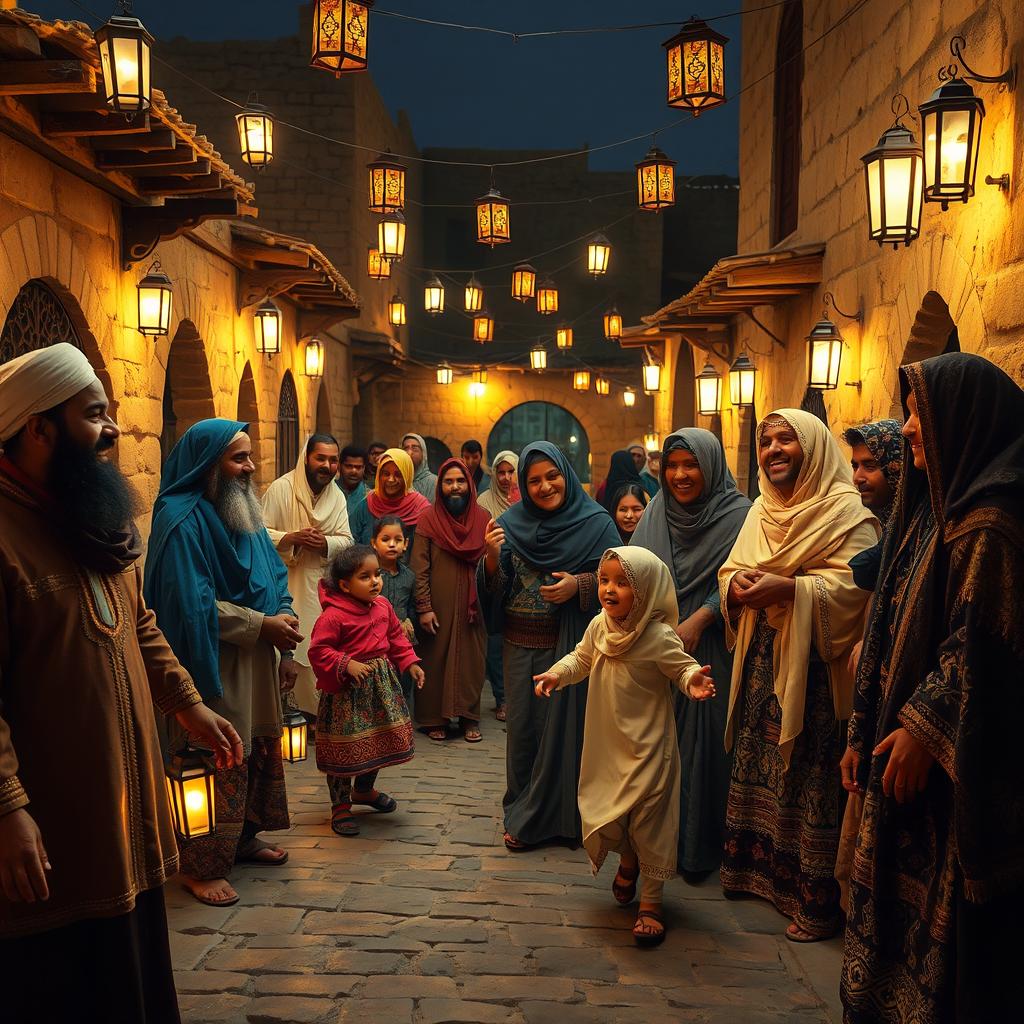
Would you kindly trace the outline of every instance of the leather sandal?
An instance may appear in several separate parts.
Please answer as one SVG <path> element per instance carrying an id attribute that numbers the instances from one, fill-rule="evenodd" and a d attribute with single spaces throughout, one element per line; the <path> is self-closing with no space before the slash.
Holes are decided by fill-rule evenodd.
<path id="1" fill-rule="evenodd" d="M 662 914 L 657 911 L 642 908 L 638 913 L 636 922 L 633 929 L 633 934 L 636 944 L 643 948 L 652 948 L 661 944 L 665 940 L 666 931 Z M 643 923 L 645 918 L 662 926 L 661 932 L 651 933 L 637 930 Z"/>
<path id="2" fill-rule="evenodd" d="M 332 813 L 331 828 L 334 833 L 343 837 L 353 837 L 360 835 L 360 828 L 357 819 L 351 812 L 351 807 L 336 808 Z"/>
<path id="3" fill-rule="evenodd" d="M 624 874 L 620 865 L 612 884 L 612 892 L 619 906 L 627 906 L 633 901 L 636 895 L 638 877 L 640 872 L 638 867 L 636 873 L 631 876 Z"/>
<path id="4" fill-rule="evenodd" d="M 361 799 L 353 792 L 352 803 L 370 807 L 379 813 L 385 814 L 394 812 L 398 806 L 397 802 L 388 794 L 375 790 L 369 799 Z"/>

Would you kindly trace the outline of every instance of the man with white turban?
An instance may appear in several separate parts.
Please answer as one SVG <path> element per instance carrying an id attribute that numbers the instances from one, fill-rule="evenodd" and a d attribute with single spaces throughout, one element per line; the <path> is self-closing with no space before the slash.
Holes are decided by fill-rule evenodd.
<path id="1" fill-rule="evenodd" d="M 0 365 L 0 914 L 0 964 L 17 983 L 4 987 L 3 1019 L 116 1020 L 171 1024 L 179 1021 L 167 935 L 162 883 L 178 869 L 178 855 L 167 802 L 153 705 L 215 750 L 218 764 L 227 769 L 242 757 L 241 741 L 230 723 L 204 706 L 191 678 L 170 649 L 141 595 L 140 539 L 132 521 L 136 498 L 110 457 L 119 434 L 101 384 L 85 356 L 71 344 L 57 344 Z"/>

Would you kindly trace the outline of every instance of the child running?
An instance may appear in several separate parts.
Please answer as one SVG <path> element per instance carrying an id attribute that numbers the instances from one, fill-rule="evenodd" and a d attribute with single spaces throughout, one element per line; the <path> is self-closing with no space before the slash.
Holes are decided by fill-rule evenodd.
<path id="1" fill-rule="evenodd" d="M 408 670 L 417 687 L 423 687 L 424 673 L 391 604 L 380 596 L 382 588 L 380 564 L 372 547 L 354 544 L 336 555 L 318 589 L 323 610 L 312 631 L 309 655 L 320 692 L 316 749 L 318 768 L 326 773 L 332 805 L 332 831 L 341 836 L 358 836 L 360 829 L 352 810 L 353 804 L 366 805 L 383 814 L 397 809 L 396 800 L 374 788 L 379 769 L 409 761 L 413 756 L 413 733 L 409 711 L 395 670 Z"/>
<path id="2" fill-rule="evenodd" d="M 415 628 L 412 621 L 415 574 L 401 559 L 407 547 L 407 539 L 404 524 L 398 516 L 388 515 L 376 521 L 372 531 L 372 546 L 377 554 L 381 569 L 382 594 L 391 604 L 410 643 L 416 645 Z M 413 690 L 412 678 L 407 670 L 401 673 L 401 683 L 404 696 L 411 709 Z"/>
<path id="3" fill-rule="evenodd" d="M 663 883 L 676 875 L 679 816 L 680 761 L 671 688 L 677 686 L 693 700 L 705 700 L 716 694 L 709 666 L 702 667 L 688 655 L 674 629 L 679 617 L 674 585 L 669 569 L 656 555 L 643 548 L 621 547 L 606 550 L 598 569 L 598 596 L 604 610 L 592 620 L 578 646 L 546 672 L 534 677 L 538 697 L 590 677 L 578 799 L 585 847 L 596 875 L 609 852 L 619 853 L 620 863 L 611 891 L 622 907 L 632 902 L 641 878 L 641 900 L 633 934 L 638 946 L 658 946 L 665 938 L 665 926 L 661 911 Z"/>

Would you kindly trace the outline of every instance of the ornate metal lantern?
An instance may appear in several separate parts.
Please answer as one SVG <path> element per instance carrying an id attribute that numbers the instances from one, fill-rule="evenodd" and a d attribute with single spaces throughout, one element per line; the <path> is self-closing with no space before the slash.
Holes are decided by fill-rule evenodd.
<path id="1" fill-rule="evenodd" d="M 818 390 L 832 390 L 838 387 L 841 358 L 844 341 L 836 325 L 827 315 L 823 314 L 821 319 L 814 325 L 806 339 L 807 345 L 807 387 Z"/>
<path id="2" fill-rule="evenodd" d="M 382 258 L 379 249 L 375 246 L 368 247 L 367 264 L 367 268 L 368 276 L 373 280 L 384 280 L 391 278 L 391 261 Z"/>
<path id="3" fill-rule="evenodd" d="M 492 187 L 487 194 L 477 200 L 477 239 L 480 243 L 494 246 L 511 241 L 510 234 L 509 205 L 502 195 Z"/>
<path id="4" fill-rule="evenodd" d="M 391 261 L 400 261 L 404 256 L 406 240 L 406 221 L 403 214 L 398 210 L 384 216 L 378 224 L 378 249 L 382 258 Z"/>
<path id="5" fill-rule="evenodd" d="M 465 288 L 465 301 L 464 308 L 466 312 L 473 313 L 479 312 L 483 307 L 483 289 L 479 282 L 474 275 L 470 279 Z"/>
<path id="6" fill-rule="evenodd" d="M 597 395 L 602 396 L 609 396 L 611 388 L 610 382 L 606 377 L 598 376 L 595 381 L 595 390 Z"/>
<path id="7" fill-rule="evenodd" d="M 389 152 L 380 155 L 377 159 L 367 165 L 369 193 L 368 209 L 373 213 L 384 214 L 404 210 L 405 202 L 405 188 L 406 170 L 405 166 L 393 159 Z"/>
<path id="8" fill-rule="evenodd" d="M 444 313 L 445 303 L 445 289 L 439 278 L 436 275 L 427 281 L 424 291 L 424 307 L 427 314 L 436 315 Z"/>
<path id="9" fill-rule="evenodd" d="M 722 377 L 710 362 L 706 361 L 704 368 L 697 376 L 697 392 L 698 414 L 704 416 L 712 416 L 720 414 L 721 410 L 722 386 Z"/>
<path id="10" fill-rule="evenodd" d="M 301 762 L 307 760 L 307 739 L 308 729 L 306 720 L 301 711 L 294 709 L 284 711 L 281 741 L 281 748 L 282 758 L 291 763 Z"/>
<path id="11" fill-rule="evenodd" d="M 163 272 L 159 259 L 155 259 L 146 275 L 137 285 L 138 332 L 146 336 L 164 336 L 168 334 L 173 301 L 173 287 L 169 278 Z"/>
<path id="12" fill-rule="evenodd" d="M 242 159 L 255 170 L 263 170 L 272 160 L 274 155 L 273 146 L 274 120 L 268 108 L 255 102 L 248 102 L 246 108 L 235 116 Z"/>
<path id="13" fill-rule="evenodd" d="M 676 35 L 664 43 L 667 57 L 667 102 L 669 106 L 691 110 L 696 117 L 701 111 L 725 102 L 724 47 L 728 39 L 712 29 L 702 20 L 690 18 Z"/>
<path id="14" fill-rule="evenodd" d="M 486 310 L 482 310 L 474 317 L 473 324 L 473 340 L 479 343 L 487 343 L 493 340 L 495 322 L 493 318 L 488 314 Z"/>
<path id="15" fill-rule="evenodd" d="M 280 309 L 268 298 L 254 312 L 254 329 L 256 349 L 259 353 L 269 356 L 277 355 L 281 349 L 281 339 L 282 315 Z"/>
<path id="16" fill-rule="evenodd" d="M 536 301 L 537 311 L 543 315 L 550 315 L 556 313 L 559 307 L 559 294 L 554 282 L 551 278 L 547 276 L 536 289 Z"/>
<path id="17" fill-rule="evenodd" d="M 638 205 L 642 210 L 659 211 L 675 204 L 675 162 L 671 160 L 656 146 L 652 146 L 644 159 L 636 165 L 638 194 Z"/>
<path id="18" fill-rule="evenodd" d="M 730 394 L 731 403 L 735 408 L 753 407 L 755 391 L 756 368 L 744 352 L 732 364 L 729 372 Z"/>
<path id="19" fill-rule="evenodd" d="M 574 371 L 573 380 L 573 386 L 574 390 L 582 392 L 589 391 L 591 383 L 591 376 L 590 371 L 584 370 Z"/>
<path id="20" fill-rule="evenodd" d="M 132 5 L 130 0 L 121 0 L 122 15 L 114 15 L 94 33 L 100 58 L 106 102 L 111 109 L 119 113 L 140 114 L 151 107 L 151 50 L 154 40 L 139 19 L 130 16 Z"/>
<path id="21" fill-rule="evenodd" d="M 545 347 L 541 342 L 532 347 L 530 353 L 531 369 L 538 372 L 544 371 L 547 367 L 547 352 Z"/>
<path id="22" fill-rule="evenodd" d="M 967 82 L 956 76 L 954 64 L 952 78 L 939 86 L 928 100 L 919 106 L 924 146 L 924 177 L 923 196 L 925 202 L 938 202 L 945 211 L 950 202 L 966 202 L 974 195 L 981 130 L 985 114 L 985 105 Z"/>
<path id="23" fill-rule="evenodd" d="M 623 321 L 614 303 L 606 312 L 603 317 L 604 337 L 610 341 L 619 341 L 622 335 Z"/>
<path id="24" fill-rule="evenodd" d="M 311 66 L 330 71 L 339 77 L 345 73 L 364 71 L 367 67 L 369 12 L 375 0 L 315 0 L 313 12 Z"/>
<path id="25" fill-rule="evenodd" d="M 900 118 L 907 110 L 906 98 L 898 94 L 893 101 L 892 108 L 897 120 L 881 137 L 877 146 L 862 157 L 865 166 L 869 229 L 869 238 L 881 245 L 892 244 L 895 250 L 900 244 L 907 245 L 917 238 L 920 230 L 923 186 L 923 153 L 912 132 L 901 123 Z"/>
<path id="26" fill-rule="evenodd" d="M 654 362 L 644 364 L 642 368 L 643 384 L 643 389 L 645 393 L 651 395 L 660 392 L 662 366 L 658 363 Z"/>
<path id="27" fill-rule="evenodd" d="M 404 326 L 407 323 L 406 304 L 397 291 L 388 303 L 388 313 L 389 321 L 393 326 L 398 327 Z"/>
<path id="28" fill-rule="evenodd" d="M 185 747 L 171 757 L 165 769 L 165 780 L 175 831 L 181 839 L 191 839 L 214 833 L 216 828 L 215 800 L 213 783 L 215 771 L 209 752 Z"/>
<path id="29" fill-rule="evenodd" d="M 566 350 L 573 347 L 574 333 L 573 328 L 567 324 L 563 324 L 556 329 L 556 345 L 558 349 Z"/>
<path id="30" fill-rule="evenodd" d="M 607 273 L 611 254 L 611 245 L 608 239 L 602 234 L 597 234 L 587 245 L 587 264 L 588 272 L 596 277 Z"/>
<path id="31" fill-rule="evenodd" d="M 518 301 L 527 302 L 534 298 L 537 279 L 537 273 L 534 267 L 528 264 L 520 264 L 514 268 L 512 276 L 512 298 Z"/>
<path id="32" fill-rule="evenodd" d="M 447 386 L 452 383 L 454 374 L 451 365 L 446 361 L 442 361 L 438 366 L 436 372 L 436 380 L 439 385 Z"/>

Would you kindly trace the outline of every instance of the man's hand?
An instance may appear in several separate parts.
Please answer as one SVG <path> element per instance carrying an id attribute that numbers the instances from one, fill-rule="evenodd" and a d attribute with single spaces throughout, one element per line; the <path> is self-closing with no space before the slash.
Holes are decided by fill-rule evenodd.
<path id="1" fill-rule="evenodd" d="M 759 578 L 754 582 L 739 595 L 739 602 L 747 607 L 761 610 L 773 605 L 793 602 L 795 595 L 795 580 L 789 577 L 785 577 L 770 573 L 760 573 Z"/>
<path id="2" fill-rule="evenodd" d="M 882 780 L 882 788 L 886 796 L 894 796 L 899 804 L 907 803 L 924 790 L 934 758 L 927 749 L 903 727 L 896 729 L 880 742 L 873 751 L 874 756 L 891 751 Z"/>
<path id="3" fill-rule="evenodd" d="M 279 665 L 279 676 L 280 692 L 287 693 L 292 691 L 296 684 L 298 676 L 298 669 L 293 658 L 281 658 Z"/>
<path id="4" fill-rule="evenodd" d="M 438 619 L 434 611 L 420 613 L 419 618 L 420 628 L 425 632 L 431 635 L 436 635 L 440 625 Z"/>
<path id="5" fill-rule="evenodd" d="M 700 701 L 712 698 L 716 695 L 716 691 L 710 665 L 703 665 L 699 674 L 692 676 L 687 687 L 689 697 L 696 701 Z"/>
<path id="6" fill-rule="evenodd" d="M 267 641 L 281 651 L 292 651 L 305 637 L 298 631 L 299 621 L 295 616 L 285 613 L 280 613 L 272 616 L 265 616 L 260 631 L 260 638 Z"/>
<path id="7" fill-rule="evenodd" d="M 421 666 L 418 664 L 412 666 L 409 670 L 410 676 L 418 690 L 420 690 L 424 687 L 426 679 L 424 671 Z"/>
<path id="8" fill-rule="evenodd" d="M 230 722 L 214 712 L 203 703 L 198 703 L 175 713 L 175 719 L 187 735 L 196 739 L 205 747 L 213 751 L 216 765 L 220 769 L 235 767 L 241 764 L 244 758 L 243 743 L 237 732 Z"/>
<path id="9" fill-rule="evenodd" d="M 486 557 L 489 563 L 493 563 L 496 569 L 502 547 L 505 541 L 505 534 L 503 529 L 498 525 L 496 521 L 492 518 L 489 522 L 486 529 L 484 539 L 487 550 Z"/>
<path id="10" fill-rule="evenodd" d="M 319 529 L 307 527 L 300 530 L 285 534 L 281 541 L 281 546 L 290 546 L 298 548 L 305 548 L 326 554 L 326 538 Z"/>
<path id="11" fill-rule="evenodd" d="M 852 747 L 848 745 L 840 762 L 841 775 L 843 788 L 854 794 L 863 793 L 863 788 L 857 781 L 857 774 L 860 762 L 860 756 Z"/>
<path id="12" fill-rule="evenodd" d="M 697 647 L 704 631 L 710 624 L 713 619 L 712 613 L 707 608 L 700 608 L 677 626 L 675 631 L 682 641 L 683 645 L 687 652 L 692 653 Z"/>
<path id="13" fill-rule="evenodd" d="M 551 574 L 557 581 L 556 583 L 539 587 L 539 595 L 546 601 L 553 604 L 563 604 L 575 597 L 578 592 L 578 583 L 574 575 L 563 572 L 556 572 Z"/>
<path id="14" fill-rule="evenodd" d="M 559 677 L 555 674 L 551 672 L 545 672 L 533 677 L 535 685 L 535 694 L 539 697 L 549 697 L 558 688 Z"/>
<path id="15" fill-rule="evenodd" d="M 356 684 L 362 684 L 370 675 L 373 669 L 370 665 L 354 660 L 349 661 L 348 665 L 345 671 L 348 676 L 353 679 Z"/>
<path id="16" fill-rule="evenodd" d="M 50 894 L 44 872 L 52 870 L 38 826 L 25 808 L 20 808 L 0 817 L 0 886 L 7 900 L 13 903 L 34 903 L 38 900 L 47 900 Z"/>

